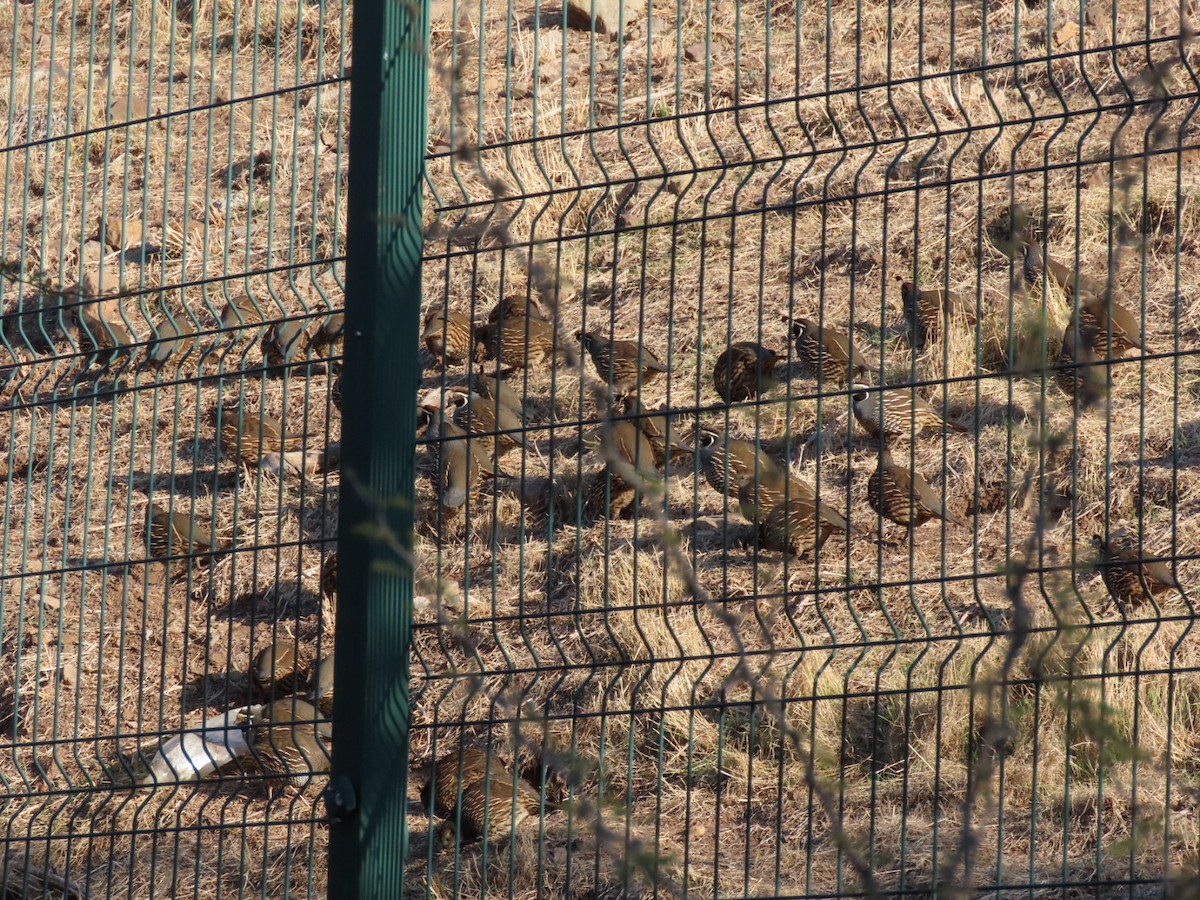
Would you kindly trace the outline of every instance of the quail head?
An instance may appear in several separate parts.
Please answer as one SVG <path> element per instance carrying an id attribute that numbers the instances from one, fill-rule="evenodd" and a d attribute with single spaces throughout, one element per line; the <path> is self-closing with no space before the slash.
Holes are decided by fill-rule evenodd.
<path id="1" fill-rule="evenodd" d="M 776 384 L 773 374 L 780 356 L 757 343 L 747 341 L 735 343 L 722 353 L 716 361 L 712 376 L 715 389 L 725 403 L 730 403 L 753 399 L 773 388 Z"/>
<path id="2" fill-rule="evenodd" d="M 311 704 L 295 696 L 290 696 L 270 704 L 250 721 L 249 740 L 253 754 L 266 778 L 269 795 L 273 797 L 291 785 L 302 790 L 307 787 L 316 773 L 329 770 L 329 754 L 324 742 L 331 736 L 329 726 Z"/>
<path id="3" fill-rule="evenodd" d="M 807 372 L 820 383 L 845 384 L 854 376 L 867 372 L 868 366 L 862 355 L 853 345 L 849 336 L 832 328 L 822 327 L 815 321 L 805 318 L 790 319 L 785 315 L 783 320 L 791 322 L 790 333 L 795 343 L 797 359 Z"/>
<path id="4" fill-rule="evenodd" d="M 919 436 L 929 429 L 948 429 L 965 434 L 969 430 L 958 423 L 944 419 L 933 407 L 906 388 L 881 388 L 857 383 L 852 386 L 853 392 L 852 399 L 855 418 L 873 438 L 879 439 L 881 434 L 886 447 L 896 440 L 905 440 L 912 436 Z"/>
<path id="5" fill-rule="evenodd" d="M 878 466 L 868 484 L 868 501 L 871 507 L 882 516 L 896 523 L 907 527 L 910 532 L 931 519 L 939 518 L 965 528 L 966 522 L 948 511 L 942 499 L 919 473 L 896 464 L 886 450 L 881 456 Z"/>
<path id="6" fill-rule="evenodd" d="M 428 350 L 443 368 L 451 362 L 466 362 L 471 359 L 474 336 L 474 326 L 469 316 L 459 311 L 435 306 L 427 312 L 424 322 L 423 339 Z"/>
<path id="7" fill-rule="evenodd" d="M 1108 541 L 1098 534 L 1093 536 L 1092 542 L 1099 554 L 1098 564 L 1105 584 L 1110 594 L 1121 608 L 1125 609 L 1153 599 L 1163 593 L 1181 590 L 1181 586 L 1168 565 L 1144 546 L 1139 550 L 1137 540 L 1122 531 L 1109 535 Z"/>
<path id="8" fill-rule="evenodd" d="M 263 648 L 255 657 L 252 673 L 256 685 L 262 694 L 269 697 L 278 692 L 286 692 L 294 689 L 297 670 L 296 665 L 295 638 L 280 632 L 275 638 L 272 643 Z"/>
<path id="9" fill-rule="evenodd" d="M 320 583 L 323 596 L 331 602 L 336 601 L 338 577 L 338 553 L 334 551 L 324 558 L 321 565 Z"/>
<path id="10" fill-rule="evenodd" d="M 617 395 L 627 395 L 637 391 L 639 384 L 647 383 L 660 374 L 668 371 L 667 365 L 657 358 L 649 348 L 638 342 L 622 340 L 610 340 L 594 333 L 585 333 L 581 331 L 575 335 L 591 358 L 597 374 L 603 382 L 611 383 Z"/>

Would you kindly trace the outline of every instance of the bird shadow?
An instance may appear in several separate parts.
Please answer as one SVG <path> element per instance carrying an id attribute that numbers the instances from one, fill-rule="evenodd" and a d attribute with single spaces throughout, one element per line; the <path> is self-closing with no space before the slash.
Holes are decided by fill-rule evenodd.
<path id="1" fill-rule="evenodd" d="M 245 623 L 278 621 L 286 619 L 296 619 L 319 614 L 321 610 L 321 596 L 307 588 L 299 580 L 275 582 L 261 589 L 242 592 L 221 606 L 213 607 L 211 618 L 237 620 Z"/>

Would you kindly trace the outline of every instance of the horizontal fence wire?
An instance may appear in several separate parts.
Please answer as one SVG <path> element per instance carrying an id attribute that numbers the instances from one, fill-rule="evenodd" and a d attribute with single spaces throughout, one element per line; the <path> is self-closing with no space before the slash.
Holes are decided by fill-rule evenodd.
<path id="1" fill-rule="evenodd" d="M 61 4 L 37 0 L 0 11 L 0 54 L 8 61 L 0 94 L 4 191 L 0 249 L 0 459 L 5 460 L 0 580 L 0 787 L 5 815 L 0 893 L 11 897 L 326 896 L 327 829 L 317 795 L 330 768 L 331 665 L 334 629 L 344 271 L 351 17 L 348 5 L 300 2 Z"/>
<path id="2" fill-rule="evenodd" d="M 1194 896 L 1200 866 L 1195 765 L 1200 684 L 1190 584 L 1197 562 L 1196 319 L 1197 50 L 1189 10 L 1137 4 L 887 2 L 734 4 L 572 0 L 559 4 L 452 0 L 433 4 L 415 554 L 408 882 L 414 895 L 527 897 L 997 895 Z"/>

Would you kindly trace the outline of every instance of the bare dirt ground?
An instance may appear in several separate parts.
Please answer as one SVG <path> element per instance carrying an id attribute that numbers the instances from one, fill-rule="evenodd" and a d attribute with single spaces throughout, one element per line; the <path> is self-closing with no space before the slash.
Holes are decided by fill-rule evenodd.
<path id="1" fill-rule="evenodd" d="M 412 816 L 411 892 L 618 897 L 632 860 L 631 894 L 651 892 L 650 859 L 665 882 L 722 897 L 857 890 L 850 857 L 865 858 L 883 889 L 925 891 L 946 866 L 989 891 L 1128 893 L 1126 882 L 1196 868 L 1200 684 L 1190 602 L 1171 595 L 1159 608 L 1116 609 L 1089 563 L 1091 534 L 1140 525 L 1148 549 L 1175 558 L 1185 587 L 1198 575 L 1197 391 L 1195 45 L 1180 46 L 1179 7 L 1091 4 L 1079 29 L 1057 5 L 862 2 L 856 5 L 654 4 L 620 42 L 563 27 L 560 7 L 434 3 L 425 304 L 483 316 L 500 296 L 547 293 L 527 277 L 529 254 L 557 286 L 560 333 L 586 328 L 642 341 L 672 367 L 642 401 L 755 435 L 862 527 L 879 527 L 864 497 L 874 452 L 847 416 L 847 397 L 783 365 L 784 383 L 761 406 L 720 407 L 709 378 L 715 358 L 734 339 L 787 349 L 785 315 L 819 317 L 883 359 L 885 376 L 947 406 L 970 433 L 921 440 L 914 463 L 971 527 L 923 526 L 913 546 L 833 538 L 816 564 L 753 550 L 752 528 L 681 459 L 670 472 L 666 503 L 617 521 L 584 514 L 573 489 L 588 462 L 571 448 L 604 412 L 569 365 L 518 372 L 536 448 L 503 460 L 511 478 L 476 497 L 467 519 L 440 519 L 426 465 L 417 478 L 419 574 L 446 586 L 442 618 L 423 612 L 413 653 L 414 761 L 484 737 L 523 762 L 532 748 L 512 746 L 513 698 L 546 716 L 553 746 L 588 763 L 560 810 L 483 855 L 432 853 L 423 816 Z M 7 478 L 0 619 L 0 760 L 11 841 L 76 882 L 139 896 L 324 895 L 326 834 L 308 793 L 270 802 L 249 771 L 185 789 L 136 792 L 105 787 L 116 761 L 218 711 L 256 698 L 246 672 L 253 654 L 282 629 L 310 663 L 331 643 L 333 620 L 319 593 L 320 556 L 336 530 L 338 474 L 275 478 L 219 455 L 214 411 L 237 396 L 321 444 L 339 438 L 324 362 L 281 379 L 263 368 L 256 325 L 211 363 L 83 371 L 76 345 L 31 311 L 39 282 L 68 287 L 101 264 L 119 273 L 126 323 L 145 342 L 171 313 L 214 335 L 226 299 L 246 291 L 272 320 L 318 321 L 342 304 L 350 13 L 339 5 L 248 5 L 219 1 L 60 10 L 16 4 L 0 12 L 0 50 L 15 62 L 5 82 L 4 339 Z M 1051 378 L 1012 375 L 1007 360 L 1052 361 L 1069 306 L 1055 285 L 1013 287 L 1012 266 L 985 238 L 985 225 L 1014 201 L 1035 212 L 1051 253 L 1102 279 L 1144 323 L 1150 353 L 1117 365 L 1110 404 L 1077 419 Z M 146 582 L 143 524 L 151 495 L 192 510 L 238 548 L 167 592 Z M 980 321 L 919 353 L 911 351 L 896 284 L 915 275 L 968 295 Z M 143 228 L 142 251 L 86 245 L 111 215 Z M 1018 604 L 1006 590 L 1008 561 L 1033 546 Z M 700 603 L 663 541 L 664 528 L 711 599 Z M 969 866 L 957 865 L 965 817 L 974 827 Z M 444 382 L 427 356 L 424 391 Z"/>

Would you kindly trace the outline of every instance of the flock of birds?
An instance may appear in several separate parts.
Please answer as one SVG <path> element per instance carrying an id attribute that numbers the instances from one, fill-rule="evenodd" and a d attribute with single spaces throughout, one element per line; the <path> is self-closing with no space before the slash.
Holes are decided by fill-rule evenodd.
<path id="1" fill-rule="evenodd" d="M 696 455 L 705 479 L 715 490 L 736 501 L 741 514 L 755 526 L 759 548 L 797 557 L 818 553 L 832 534 L 855 531 L 875 540 L 876 533 L 853 526 L 813 486 L 763 450 L 758 440 L 698 425 L 687 443 L 673 430 L 671 409 L 645 410 L 640 403 L 641 387 L 669 369 L 644 343 L 579 332 L 574 337 L 609 390 L 611 407 L 599 432 L 610 462 L 583 491 L 586 505 L 611 518 L 636 509 L 635 501 L 648 483 L 662 482 L 670 451 Z M 535 303 L 516 295 L 498 302 L 483 323 L 447 306 L 431 308 L 424 320 L 423 341 L 444 374 L 453 363 L 466 366 L 468 383 L 427 396 L 419 412 L 436 473 L 436 491 L 445 517 L 461 512 L 489 479 L 502 475 L 501 457 L 512 449 L 533 447 L 527 436 L 524 399 L 504 377 L 520 369 L 547 369 L 569 360 L 563 335 Z M 811 319 L 785 317 L 799 366 L 819 383 L 844 386 L 854 416 L 879 453 L 867 490 L 868 503 L 880 516 L 905 527 L 910 542 L 915 529 L 932 520 L 968 527 L 918 470 L 892 457 L 892 447 L 933 433 L 970 431 L 905 387 L 871 383 L 878 366 L 855 347 L 849 335 Z M 1054 368 L 1056 382 L 1082 412 L 1107 393 L 1111 361 L 1146 347 L 1137 318 L 1115 301 L 1107 284 L 1078 275 L 1025 236 L 1020 210 L 1015 207 L 988 233 L 994 245 L 1012 259 L 1027 284 L 1054 283 L 1074 308 Z M 430 813 L 445 816 L 438 841 L 504 838 L 524 819 L 544 808 L 539 792 L 505 767 L 495 754 L 465 742 L 428 765 L 422 799 Z M 1181 587 L 1170 566 L 1124 530 L 1092 536 L 1104 584 L 1122 610 Z M 786 356 L 749 340 L 732 344 L 717 359 L 710 381 L 725 405 L 754 399 L 776 386 L 775 371 Z M 974 305 L 953 291 L 919 288 L 907 281 L 901 285 L 903 308 L 915 350 L 943 339 L 952 320 L 975 326 Z"/>

